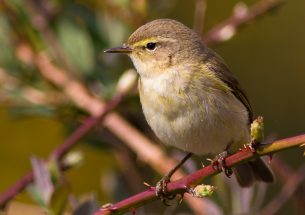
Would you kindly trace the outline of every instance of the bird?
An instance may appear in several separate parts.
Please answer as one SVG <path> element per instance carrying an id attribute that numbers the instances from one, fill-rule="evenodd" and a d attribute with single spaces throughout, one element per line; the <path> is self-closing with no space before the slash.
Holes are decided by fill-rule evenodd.
<path id="1" fill-rule="evenodd" d="M 193 154 L 202 155 L 220 155 L 222 162 L 228 154 L 236 152 L 246 144 L 251 142 L 250 131 L 250 125 L 253 120 L 253 114 L 250 103 L 238 82 L 222 58 L 203 43 L 201 37 L 194 31 L 178 21 L 166 18 L 154 20 L 143 25 L 133 32 L 126 42 L 122 46 L 108 49 L 106 53 L 124 53 L 130 57 L 139 75 L 138 87 L 140 100 L 145 118 L 155 134 L 164 144 L 176 147 L 188 153 L 179 166 Z M 274 181 L 274 177 L 271 171 L 259 157 L 255 159 L 235 166 L 233 171 L 241 187 L 250 187 L 256 180 L 270 183 Z M 166 184 L 177 167 L 167 174 L 157 192 L 166 192 Z"/>

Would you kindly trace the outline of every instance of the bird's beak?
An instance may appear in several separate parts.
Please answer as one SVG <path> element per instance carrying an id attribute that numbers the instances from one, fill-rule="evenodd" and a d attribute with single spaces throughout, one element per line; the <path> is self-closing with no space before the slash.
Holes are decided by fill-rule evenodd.
<path id="1" fill-rule="evenodd" d="M 116 47 L 108 49 L 103 52 L 107 53 L 119 53 L 128 54 L 132 52 L 132 49 L 129 47 L 125 45 L 124 45 L 120 47 Z"/>

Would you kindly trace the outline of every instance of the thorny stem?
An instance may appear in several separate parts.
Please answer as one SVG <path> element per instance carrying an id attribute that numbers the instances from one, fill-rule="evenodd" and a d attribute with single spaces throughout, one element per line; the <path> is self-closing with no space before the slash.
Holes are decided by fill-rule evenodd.
<path id="1" fill-rule="evenodd" d="M 234 12 L 232 16 L 220 23 L 216 25 L 207 33 L 203 36 L 203 40 L 206 45 L 211 46 L 215 45 L 230 39 L 236 34 L 237 29 L 239 29 L 246 24 L 248 24 L 255 19 L 277 8 L 285 2 L 284 0 L 262 0 L 257 3 L 249 8 L 245 5 L 236 7 Z"/>
<path id="2" fill-rule="evenodd" d="M 286 150 L 292 148 L 298 147 L 305 143 L 305 134 L 300 135 L 280 140 L 274 141 L 273 143 L 264 145 L 260 145 L 254 154 L 249 147 L 243 148 L 238 152 L 226 158 L 226 164 L 228 167 L 232 167 L 240 163 L 265 155 L 271 155 L 280 151 Z M 103 207 L 93 215 L 122 214 L 129 211 L 132 208 L 136 208 L 149 202 L 157 200 L 158 198 L 155 194 L 155 187 L 150 187 L 149 189 L 143 192 L 130 197 L 122 201 L 104 208 Z M 199 184 L 203 180 L 208 177 L 210 177 L 220 172 L 220 171 L 212 167 L 212 165 L 209 165 L 191 174 L 176 181 L 171 182 L 167 184 L 167 190 L 169 194 L 179 194 L 183 195 L 187 190 L 189 188 Z"/>

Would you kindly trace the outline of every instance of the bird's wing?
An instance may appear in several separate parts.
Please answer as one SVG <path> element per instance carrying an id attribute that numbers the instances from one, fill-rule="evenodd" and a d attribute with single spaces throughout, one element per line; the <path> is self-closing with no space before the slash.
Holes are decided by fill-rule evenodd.
<path id="1" fill-rule="evenodd" d="M 232 94 L 245 106 L 248 111 L 249 117 L 249 123 L 251 123 L 253 119 L 253 115 L 251 106 L 249 101 L 245 94 L 241 89 L 237 80 L 230 71 L 229 69 L 222 58 L 213 51 L 207 48 L 206 49 L 207 52 L 205 56 L 204 61 L 207 67 L 217 75 L 217 77 L 227 84 L 231 90 Z"/>

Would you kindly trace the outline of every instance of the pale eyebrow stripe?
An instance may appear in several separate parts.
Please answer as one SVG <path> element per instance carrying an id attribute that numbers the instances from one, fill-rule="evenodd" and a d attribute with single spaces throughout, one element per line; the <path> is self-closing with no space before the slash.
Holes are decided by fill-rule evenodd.
<path id="1" fill-rule="evenodd" d="M 155 43 L 160 42 L 175 42 L 178 40 L 171 38 L 161 37 L 157 36 L 159 37 L 152 37 L 141 40 L 131 45 L 136 46 L 143 46 L 147 44 L 149 42 L 157 42 Z"/>

